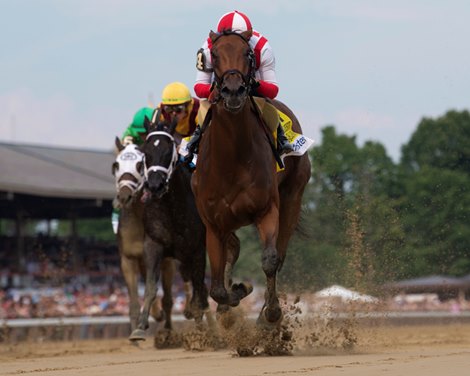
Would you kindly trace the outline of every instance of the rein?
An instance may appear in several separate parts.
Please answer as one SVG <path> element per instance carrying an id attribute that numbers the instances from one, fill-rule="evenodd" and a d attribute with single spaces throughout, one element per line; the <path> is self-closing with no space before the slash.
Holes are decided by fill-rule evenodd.
<path id="1" fill-rule="evenodd" d="M 151 137 L 156 135 L 160 135 L 168 137 L 172 141 L 173 147 L 172 154 L 172 158 L 170 164 L 167 168 L 159 165 L 153 166 L 148 168 L 144 162 L 144 175 L 147 180 L 150 172 L 156 172 L 160 171 L 166 174 L 167 177 L 166 180 L 168 182 L 178 159 L 178 155 L 176 149 L 176 144 L 175 140 L 173 136 L 167 132 L 163 131 L 153 131 L 148 134 L 146 138 L 147 140 Z M 158 145 L 156 141 L 155 146 Z"/>

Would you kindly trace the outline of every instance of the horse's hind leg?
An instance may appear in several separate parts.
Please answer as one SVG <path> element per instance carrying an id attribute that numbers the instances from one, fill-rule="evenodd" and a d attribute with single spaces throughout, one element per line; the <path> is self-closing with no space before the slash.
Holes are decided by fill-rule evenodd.
<path id="1" fill-rule="evenodd" d="M 281 266 L 284 261 L 289 241 L 295 231 L 300 219 L 302 200 L 302 196 L 306 185 L 310 177 L 310 169 L 307 158 L 307 162 L 299 160 L 296 166 L 296 173 L 289 179 L 284 181 L 279 188 L 280 202 L 279 227 L 279 234 L 277 240 L 277 248 L 281 258 Z"/>
<path id="2" fill-rule="evenodd" d="M 145 236 L 144 245 L 144 261 L 146 269 L 144 301 L 143 308 L 140 317 L 138 328 L 133 331 L 129 339 L 134 340 L 145 340 L 145 330 L 147 330 L 149 326 L 149 316 L 151 307 L 156 298 L 157 286 L 156 284 L 159 278 L 160 271 L 160 267 L 162 260 L 163 250 L 162 246 L 155 242 L 147 236 Z"/>
<path id="3" fill-rule="evenodd" d="M 232 232 L 229 236 L 225 243 L 225 247 L 227 254 L 227 260 L 225 264 L 224 277 L 224 285 L 226 290 L 230 290 L 232 288 L 233 280 L 232 276 L 233 268 L 237 261 L 239 257 L 240 249 L 240 241 L 236 234 Z M 226 304 L 218 304 L 217 308 L 217 312 L 221 313 L 226 312 L 230 309 L 230 306 Z M 246 288 L 249 289 L 249 287 Z"/>
<path id="4" fill-rule="evenodd" d="M 219 304 L 228 304 L 229 300 L 229 295 L 224 285 L 224 277 L 226 258 L 223 249 L 222 241 L 210 227 L 206 227 L 206 247 L 210 263 L 211 275 L 211 281 L 210 296 Z"/>
<path id="5" fill-rule="evenodd" d="M 131 331 L 134 331 L 137 327 L 140 311 L 140 305 L 138 295 L 138 281 L 139 271 L 138 260 L 136 259 L 129 258 L 125 255 L 121 255 L 121 268 L 128 291 L 129 297 L 129 314 L 131 326 Z"/>
<path id="6" fill-rule="evenodd" d="M 276 286 L 276 279 L 278 270 L 281 262 L 281 258 L 276 247 L 276 242 L 278 234 L 278 208 L 274 204 L 269 211 L 257 224 L 257 226 L 261 241 L 263 245 L 262 258 L 262 267 L 267 279 L 267 285 L 265 297 L 265 304 L 261 313 L 264 315 L 269 324 L 274 324 L 278 322 L 282 319 L 282 313 L 277 295 Z"/>

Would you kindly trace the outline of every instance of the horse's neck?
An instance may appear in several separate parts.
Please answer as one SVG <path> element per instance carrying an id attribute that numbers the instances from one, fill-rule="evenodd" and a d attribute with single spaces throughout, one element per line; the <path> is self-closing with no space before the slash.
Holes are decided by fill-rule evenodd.
<path id="1" fill-rule="evenodd" d="M 190 182 L 190 176 L 186 172 L 183 165 L 177 165 L 170 179 L 168 192 L 166 194 L 163 198 L 169 201 L 178 203 L 180 202 L 184 203 L 185 198 L 189 191 L 191 193 Z"/>
<path id="2" fill-rule="evenodd" d="M 212 129 L 214 140 L 217 140 L 216 144 L 223 148 L 225 156 L 231 152 L 237 154 L 249 152 L 252 148 L 256 147 L 256 142 L 259 137 L 258 134 L 259 129 L 255 129 L 260 125 L 256 123 L 256 119 L 251 111 L 249 103 L 246 103 L 241 111 L 235 114 L 225 111 L 221 106 L 214 112 L 212 120 L 217 125 Z"/>

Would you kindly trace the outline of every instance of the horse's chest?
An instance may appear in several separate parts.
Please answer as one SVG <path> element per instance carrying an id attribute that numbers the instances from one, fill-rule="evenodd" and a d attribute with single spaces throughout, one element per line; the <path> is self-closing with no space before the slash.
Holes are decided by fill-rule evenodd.
<path id="1" fill-rule="evenodd" d="M 221 228 L 236 227 L 239 225 L 245 225 L 253 222 L 253 219 L 257 217 L 262 212 L 266 211 L 269 205 L 270 199 L 270 195 L 263 191 L 259 190 L 253 189 L 241 189 L 223 196 L 215 196 L 207 201 L 208 217 L 210 217 L 212 222 Z"/>

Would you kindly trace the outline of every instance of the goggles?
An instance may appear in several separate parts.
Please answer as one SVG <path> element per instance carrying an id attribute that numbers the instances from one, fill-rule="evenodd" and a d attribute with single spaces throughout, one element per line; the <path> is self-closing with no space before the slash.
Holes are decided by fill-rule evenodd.
<path id="1" fill-rule="evenodd" d="M 162 109 L 163 109 L 163 111 L 169 114 L 174 112 L 177 113 L 181 113 L 185 111 L 187 107 L 186 104 L 181 104 L 177 105 L 164 105 Z"/>

